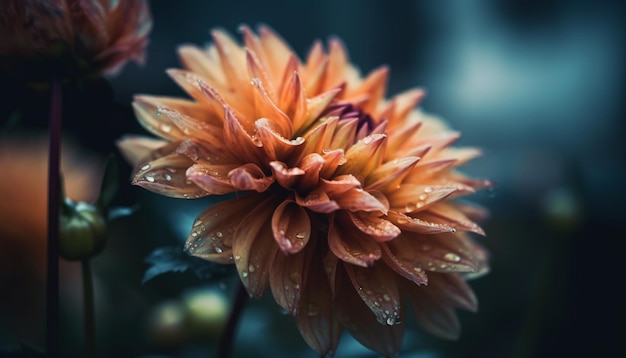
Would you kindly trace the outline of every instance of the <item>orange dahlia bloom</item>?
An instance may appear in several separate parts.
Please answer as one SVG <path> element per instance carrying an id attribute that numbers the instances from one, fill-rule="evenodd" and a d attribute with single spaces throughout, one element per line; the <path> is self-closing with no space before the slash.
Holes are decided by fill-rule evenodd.
<path id="1" fill-rule="evenodd" d="M 143 63 L 148 40 L 147 36 L 151 28 L 151 18 L 146 0 L 3 0 L 0 6 L 0 31 L 3 35 L 0 39 L 0 69 L 17 77 L 37 81 L 55 77 L 77 76 L 113 73 L 117 71 L 130 59 Z"/>
<path id="2" fill-rule="evenodd" d="M 185 70 L 168 70 L 168 74 L 191 96 L 191 100 L 141 95 L 133 102 L 137 117 L 146 129 L 163 139 L 125 138 L 118 144 L 136 168 L 133 183 L 159 194 L 179 198 L 195 198 L 211 195 L 234 194 L 228 199 L 208 208 L 196 218 L 184 248 L 189 254 L 215 262 L 235 264 L 241 280 L 252 297 L 259 297 L 269 287 L 277 303 L 296 319 L 297 325 L 307 343 L 321 355 L 334 353 L 342 327 L 368 347 L 384 355 L 394 355 L 400 349 L 406 302 L 411 301 L 418 321 L 430 332 L 452 339 L 460 332 L 454 308 L 476 310 L 477 302 L 464 278 L 487 271 L 485 251 L 472 241 L 468 232 L 484 234 L 474 220 L 484 215 L 483 211 L 452 199 L 472 193 L 488 183 L 467 178 L 454 169 L 480 153 L 475 149 L 450 147 L 460 134 L 448 130 L 440 120 L 414 109 L 424 94 L 421 90 L 411 90 L 386 101 L 384 92 L 389 69 L 381 67 L 362 79 L 339 40 L 330 39 L 327 50 L 317 41 L 302 62 L 281 38 L 265 26 L 257 34 L 243 26 L 243 47 L 222 31 L 212 31 L 213 44 L 205 49 L 187 45 L 178 49 Z"/>

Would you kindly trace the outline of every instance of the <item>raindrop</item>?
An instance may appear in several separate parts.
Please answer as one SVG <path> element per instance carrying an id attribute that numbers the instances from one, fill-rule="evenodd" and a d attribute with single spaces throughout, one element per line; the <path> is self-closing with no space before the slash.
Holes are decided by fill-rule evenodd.
<path id="1" fill-rule="evenodd" d="M 388 317 L 386 321 L 387 325 L 394 325 L 395 323 L 395 319 L 392 317 Z"/>
<path id="2" fill-rule="evenodd" d="M 143 171 L 145 170 L 148 170 L 151 166 L 150 164 L 146 164 L 139 169 Z"/>
<path id="3" fill-rule="evenodd" d="M 384 294 L 383 297 L 384 300 L 388 302 L 391 301 L 391 297 L 387 294 Z"/>
<path id="4" fill-rule="evenodd" d="M 196 227 L 202 224 L 202 220 L 196 220 L 193 225 L 193 227 Z"/>
<path id="5" fill-rule="evenodd" d="M 241 258 L 241 256 L 239 255 L 235 255 L 234 257 L 235 261 L 239 261 Z"/>
<path id="6" fill-rule="evenodd" d="M 216 233 L 215 231 L 215 236 L 219 238 L 223 237 L 223 233 L 219 231 L 217 231 Z"/>
<path id="7" fill-rule="evenodd" d="M 248 277 L 248 273 L 247 271 L 243 271 L 241 274 L 243 278 L 247 278 Z"/>
<path id="8" fill-rule="evenodd" d="M 172 128 L 171 125 L 165 124 L 161 124 L 161 126 L 160 126 L 162 131 L 166 133 L 169 133 L 170 132 Z"/>
<path id="9" fill-rule="evenodd" d="M 434 189 L 430 186 L 428 186 L 424 188 L 424 192 L 427 193 L 431 193 L 433 190 Z"/>
<path id="10" fill-rule="evenodd" d="M 405 211 L 408 212 L 414 211 L 415 210 L 417 206 L 416 203 L 412 202 L 408 202 L 405 207 Z"/>
<path id="11" fill-rule="evenodd" d="M 171 173 L 176 173 L 176 169 L 168 167 L 166 168 L 165 169 Z"/>
<path id="12" fill-rule="evenodd" d="M 215 252 L 217 253 L 221 253 L 223 252 L 222 248 L 218 247 L 215 247 Z"/>
<path id="13" fill-rule="evenodd" d="M 149 182 L 153 183 L 155 182 L 155 178 L 152 176 L 144 176 L 144 179 Z"/>
<path id="14" fill-rule="evenodd" d="M 196 232 L 192 232 L 191 235 L 193 237 L 197 237 L 198 235 L 198 233 Z"/>
<path id="15" fill-rule="evenodd" d="M 444 255 L 444 258 L 449 261 L 455 262 L 459 262 L 461 259 L 459 255 L 452 253 L 448 253 Z"/>
<path id="16" fill-rule="evenodd" d="M 173 180 L 172 179 L 171 175 L 167 174 L 165 174 L 163 175 L 165 180 L 169 181 Z"/>
<path id="17" fill-rule="evenodd" d="M 250 273 L 254 272 L 256 268 L 255 267 L 253 264 L 249 264 L 248 269 Z"/>
<path id="18" fill-rule="evenodd" d="M 160 105 L 158 108 L 157 106 L 156 116 L 159 117 L 161 116 L 163 109 Z"/>
<path id="19" fill-rule="evenodd" d="M 296 238 L 300 239 L 304 239 L 306 235 L 305 232 L 299 232 L 296 234 Z"/>
<path id="20" fill-rule="evenodd" d="M 422 201 L 424 200 L 428 197 L 427 196 L 426 194 L 420 194 L 418 198 L 420 198 L 418 199 Z"/>

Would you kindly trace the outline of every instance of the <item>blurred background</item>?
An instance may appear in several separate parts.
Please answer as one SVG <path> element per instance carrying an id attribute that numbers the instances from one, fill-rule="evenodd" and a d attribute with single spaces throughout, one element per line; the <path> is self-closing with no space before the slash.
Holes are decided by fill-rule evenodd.
<path id="1" fill-rule="evenodd" d="M 473 199 L 490 209 L 492 215 L 483 225 L 488 237 L 478 239 L 491 251 L 491 274 L 471 282 L 481 305 L 478 313 L 459 312 L 463 330 L 458 342 L 443 341 L 425 333 L 409 320 L 401 357 L 502 357 L 605 356 L 621 347 L 624 307 L 625 152 L 625 6 L 619 1 L 512 0 L 498 1 L 323 0 L 306 2 L 242 0 L 226 2 L 152 0 L 150 4 L 154 22 L 146 65 L 128 64 L 117 78 L 84 82 L 82 89 L 64 93 L 64 174 L 69 195 L 87 201 L 94 199 L 107 153 L 115 152 L 121 166 L 120 180 L 126 184 L 131 170 L 117 153 L 113 142 L 125 134 L 145 134 L 132 115 L 130 103 L 134 94 L 184 95 L 163 71 L 179 66 L 175 50 L 182 43 L 206 44 L 212 27 L 221 27 L 235 34 L 240 24 L 268 24 L 286 39 L 302 58 L 315 40 L 337 35 L 346 43 L 352 60 L 364 74 L 385 63 L 391 67 L 388 96 L 415 86 L 427 89 L 422 109 L 439 115 L 463 135 L 458 144 L 483 148 L 484 155 L 465 166 L 466 173 L 496 182 L 497 189 L 477 194 Z M 149 265 L 145 260 L 156 248 L 182 245 L 194 217 L 212 200 L 185 201 L 169 199 L 123 184 L 115 204 L 137 208 L 133 214 L 112 222 L 107 249 L 93 261 L 96 289 L 98 356 L 151 357 L 210 357 L 234 295 L 232 276 L 204 280 L 192 271 L 165 274 L 141 284 Z M 0 346 L 44 345 L 46 129 L 49 93 L 13 87 L 8 79 L 2 79 L 0 162 L 3 172 L 0 183 Z M 268 292 L 263 299 L 249 302 L 240 325 L 233 354 L 238 357 L 315 357 L 296 331 L 293 320 L 279 309 Z M 61 261 L 62 347 L 63 357 L 80 357 L 84 353 L 79 264 Z M 339 346 L 336 357 L 376 357 L 345 334 Z"/>

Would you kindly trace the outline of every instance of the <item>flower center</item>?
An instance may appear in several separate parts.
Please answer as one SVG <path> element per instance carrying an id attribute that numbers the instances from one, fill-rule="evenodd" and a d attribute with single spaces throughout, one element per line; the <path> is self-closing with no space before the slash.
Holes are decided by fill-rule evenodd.
<path id="1" fill-rule="evenodd" d="M 371 134 L 375 127 L 374 119 L 360 108 L 356 107 L 354 104 L 346 102 L 333 103 L 328 107 L 326 116 L 338 116 L 340 122 L 343 121 L 357 119 L 357 135 L 355 139 L 355 142 L 364 137 Z"/>

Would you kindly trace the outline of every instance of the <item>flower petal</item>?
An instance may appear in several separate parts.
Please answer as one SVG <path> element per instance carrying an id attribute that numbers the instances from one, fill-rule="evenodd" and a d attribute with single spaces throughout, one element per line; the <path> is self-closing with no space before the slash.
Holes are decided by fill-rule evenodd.
<path id="1" fill-rule="evenodd" d="M 296 201 L 299 205 L 308 209 L 315 212 L 326 214 L 333 212 L 340 209 L 339 204 L 335 201 L 330 199 L 326 193 L 322 191 L 313 191 L 303 198 L 296 194 Z"/>
<path id="2" fill-rule="evenodd" d="M 410 213 L 424 210 L 436 203 L 444 199 L 457 190 L 457 186 L 424 185 L 410 184 L 403 184 L 387 196 L 390 202 L 391 208 L 392 210 L 404 213 Z"/>
<path id="3" fill-rule="evenodd" d="M 228 172 L 228 179 L 235 189 L 242 191 L 249 190 L 255 190 L 258 192 L 262 192 L 268 189 L 270 185 L 274 182 L 274 178 L 270 176 L 266 176 L 262 170 L 256 164 L 248 163 L 236 168 L 235 168 Z"/>
<path id="4" fill-rule="evenodd" d="M 360 234 L 358 230 L 352 229 L 350 219 L 340 212 L 336 214 L 331 214 L 329 221 L 328 243 L 331 250 L 338 258 L 345 262 L 355 265 L 366 267 L 373 265 L 376 260 L 380 259 L 381 255 L 381 250 L 378 243 L 374 240 Z"/>
<path id="5" fill-rule="evenodd" d="M 384 203 L 380 202 L 377 197 L 360 188 L 354 188 L 335 196 L 331 196 L 342 208 L 354 212 L 358 211 L 375 212 L 379 212 L 382 214 L 387 214 L 388 210 Z"/>
<path id="6" fill-rule="evenodd" d="M 162 116 L 159 110 L 160 103 L 153 97 L 143 96 L 137 96 L 132 104 L 136 118 L 143 127 L 151 133 L 168 140 L 175 140 L 183 138 L 184 136 L 183 132 L 166 116 Z"/>
<path id="7" fill-rule="evenodd" d="M 291 119 L 283 112 L 281 111 L 270 97 L 265 88 L 264 85 L 260 79 L 256 77 L 252 79 L 254 104 L 255 106 L 255 120 L 258 118 L 267 118 L 272 130 L 281 136 L 287 138 L 291 138 L 293 131 Z"/>
<path id="8" fill-rule="evenodd" d="M 435 234 L 456 232 L 456 228 L 445 224 L 441 224 L 425 221 L 419 218 L 412 217 L 396 211 L 390 210 L 387 214 L 387 218 L 393 223 L 405 231 L 413 232 L 423 234 Z"/>
<path id="9" fill-rule="evenodd" d="M 259 139 L 260 139 L 263 144 L 263 148 L 268 157 L 273 160 L 286 160 L 292 157 L 298 157 L 303 148 L 304 138 L 302 137 L 298 137 L 292 140 L 287 139 L 272 129 L 270 121 L 266 118 L 260 118 L 255 123 Z"/>
<path id="10" fill-rule="evenodd" d="M 377 241 L 382 242 L 390 240 L 401 234 L 401 230 L 390 222 L 382 218 L 360 212 L 353 213 L 349 212 L 348 214 L 351 219 L 354 226 Z"/>
<path id="11" fill-rule="evenodd" d="M 394 324 L 388 325 L 385 319 L 383 324 L 379 323 L 376 316 L 372 312 L 357 293 L 359 290 L 350 283 L 350 279 L 344 271 L 338 275 L 336 306 L 337 314 L 340 322 L 351 334 L 356 339 L 365 346 L 373 350 L 386 357 L 395 357 L 400 350 L 404 331 L 404 324 L 402 318 L 404 318 L 404 312 L 403 305 L 399 305 L 398 310 L 398 314 L 394 316 Z M 384 298 L 384 293 L 381 301 L 387 302 Z M 342 265 L 346 267 L 351 265 Z"/>
<path id="12" fill-rule="evenodd" d="M 297 314 L 300 306 L 300 302 L 302 295 L 302 288 L 304 284 L 303 276 L 308 269 L 308 264 L 310 260 L 310 253 L 306 250 L 293 254 L 277 251 L 271 265 L 269 281 L 271 290 L 276 302 L 289 314 L 293 316 Z"/>
<path id="13" fill-rule="evenodd" d="M 117 146 L 126 160 L 133 166 L 136 166 L 143 161 L 154 151 L 168 144 L 168 142 L 164 140 L 149 137 L 128 135 L 115 142 Z"/>
<path id="14" fill-rule="evenodd" d="M 193 256 L 205 259 L 214 262 L 226 264 L 233 264 L 233 236 L 237 228 L 243 220 L 242 211 L 254 204 L 260 199 L 255 195 L 241 196 L 214 204 L 210 206 L 199 215 L 194 222 L 190 233 L 184 247 L 185 252 Z"/>
<path id="15" fill-rule="evenodd" d="M 416 318 L 419 324 L 427 331 L 439 337 L 452 340 L 458 339 L 461 329 L 459 321 L 454 308 L 440 301 L 435 288 L 427 286 L 421 286 L 411 285 L 407 287 Z"/>
<path id="16" fill-rule="evenodd" d="M 274 211 L 270 209 L 276 206 L 275 199 L 270 196 L 263 200 L 259 200 L 253 210 L 243 219 L 244 225 L 240 225 L 234 234 L 233 244 L 233 253 L 235 262 L 241 281 L 246 288 L 251 297 L 260 298 L 269 285 L 269 277 L 271 265 L 277 251 L 278 247 L 273 237 L 271 226 L 266 224 L 271 220 Z"/>
<path id="17" fill-rule="evenodd" d="M 426 212 L 420 214 L 420 218 L 437 223 L 444 223 L 453 227 L 458 230 L 470 231 L 484 236 L 485 234 L 484 230 L 477 224 L 473 222 L 458 209 L 456 208 L 455 204 L 442 202 L 430 207 Z"/>
<path id="18" fill-rule="evenodd" d="M 296 316 L 296 321 L 299 331 L 306 342 L 310 346 L 321 356 L 331 355 L 332 356 L 339 342 L 341 331 L 341 327 L 336 317 L 333 307 L 332 295 L 331 288 L 321 261 L 319 260 L 311 260 L 306 264 L 305 281 L 300 299 L 300 306 Z M 319 255 L 319 251 L 312 254 Z"/>
<path id="19" fill-rule="evenodd" d="M 420 159 L 419 157 L 406 157 L 393 160 L 382 165 L 375 169 L 365 180 L 365 187 L 369 189 L 377 189 L 386 192 L 392 188 L 394 189 L 402 182 L 404 178 Z"/>
<path id="20" fill-rule="evenodd" d="M 293 168 L 287 168 L 286 164 L 282 162 L 278 161 L 273 161 L 269 163 L 273 173 L 277 181 L 283 188 L 290 189 L 294 186 L 297 180 L 302 177 L 306 173 L 302 169 L 297 167 Z"/>
<path id="21" fill-rule="evenodd" d="M 178 154 L 172 154 L 160 158 L 143 165 L 135 175 L 132 184 L 137 185 L 156 193 L 167 196 L 177 198 L 197 198 L 206 196 L 210 194 L 195 184 L 189 181 L 185 174 L 187 169 L 194 163 L 185 156 Z"/>
<path id="22" fill-rule="evenodd" d="M 345 156 L 346 162 L 336 170 L 338 174 L 350 174 L 355 175 L 358 179 L 363 179 L 369 175 L 375 168 L 379 167 L 382 161 L 382 155 L 384 151 L 386 139 L 386 135 L 382 134 L 373 134 L 360 140 L 347 150 Z"/>
<path id="23" fill-rule="evenodd" d="M 236 168 L 237 164 L 223 165 L 212 165 L 207 162 L 199 162 L 189 167 L 186 174 L 188 180 L 204 190 L 208 193 L 220 195 L 230 193 L 236 191 L 236 189 L 228 178 L 228 174 L 231 170 Z"/>
<path id="24" fill-rule="evenodd" d="M 314 187 L 318 185 L 320 178 L 320 172 L 325 163 L 325 159 L 320 155 L 316 153 L 312 153 L 302 158 L 299 164 L 304 174 L 298 183 L 298 189 L 300 190 L 307 191 Z"/>
<path id="25" fill-rule="evenodd" d="M 271 223 L 274 237 L 280 248 L 286 254 L 293 254 L 298 252 L 306 246 L 311 234 L 311 225 L 309 216 L 306 210 L 298 205 L 292 200 L 286 200 L 278 206 L 274 212 Z"/>

